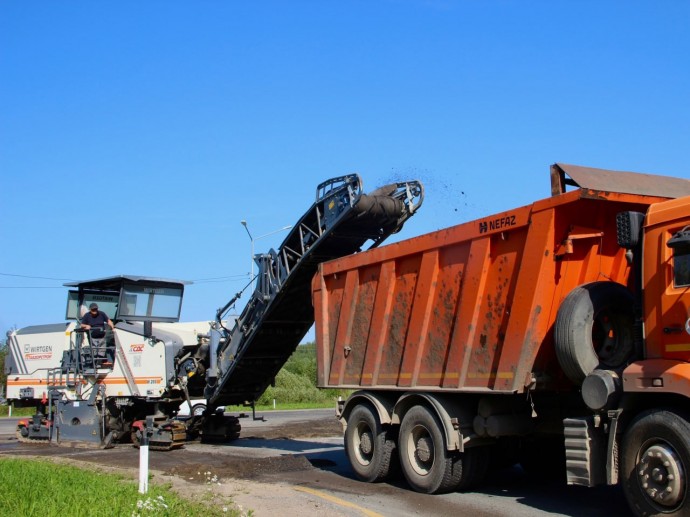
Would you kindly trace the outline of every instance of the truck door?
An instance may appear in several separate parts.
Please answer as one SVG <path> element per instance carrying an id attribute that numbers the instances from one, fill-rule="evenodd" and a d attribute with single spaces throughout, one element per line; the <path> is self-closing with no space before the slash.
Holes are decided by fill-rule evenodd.
<path id="1" fill-rule="evenodd" d="M 690 236 L 690 232 L 686 227 L 679 231 L 675 231 L 666 242 L 666 249 L 662 251 L 666 258 L 666 288 L 661 297 L 661 320 L 659 326 L 661 330 L 661 356 L 668 358 L 687 360 L 690 356 Z"/>

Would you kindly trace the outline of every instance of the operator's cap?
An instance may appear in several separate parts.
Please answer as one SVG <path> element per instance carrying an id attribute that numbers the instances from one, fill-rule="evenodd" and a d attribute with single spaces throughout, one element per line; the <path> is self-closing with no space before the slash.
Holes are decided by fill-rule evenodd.
<path id="1" fill-rule="evenodd" d="M 94 309 L 98 309 L 99 308 L 97 304 L 95 303 L 91 303 L 89 307 L 90 310 Z"/>

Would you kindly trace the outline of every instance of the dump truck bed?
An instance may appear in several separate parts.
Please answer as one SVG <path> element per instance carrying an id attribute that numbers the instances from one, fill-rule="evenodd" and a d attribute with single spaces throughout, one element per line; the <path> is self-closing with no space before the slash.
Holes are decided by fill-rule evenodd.
<path id="1" fill-rule="evenodd" d="M 572 386 L 559 369 L 553 347 L 552 329 L 560 303 L 573 288 L 588 282 L 609 280 L 633 287 L 625 252 L 616 243 L 616 214 L 623 211 L 645 212 L 649 205 L 666 197 L 615 192 L 615 185 L 609 191 L 583 188 L 560 194 L 564 169 L 552 169 L 554 196 L 519 208 L 322 264 L 312 283 L 312 296 L 315 312 L 319 387 L 399 389 L 421 388 L 427 391 L 522 392 L 529 386 L 538 389 L 568 388 Z M 587 168 L 581 176 L 598 176 Z"/>

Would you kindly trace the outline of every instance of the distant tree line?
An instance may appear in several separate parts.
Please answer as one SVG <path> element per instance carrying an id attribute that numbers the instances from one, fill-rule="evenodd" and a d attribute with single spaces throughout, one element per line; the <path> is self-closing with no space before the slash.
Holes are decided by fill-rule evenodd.
<path id="1" fill-rule="evenodd" d="M 271 405 L 274 399 L 280 403 L 334 403 L 338 396 L 346 397 L 350 393 L 335 389 L 317 389 L 316 343 L 312 342 L 298 346 L 276 377 L 275 387 L 270 386 L 257 401 L 257 405 Z"/>

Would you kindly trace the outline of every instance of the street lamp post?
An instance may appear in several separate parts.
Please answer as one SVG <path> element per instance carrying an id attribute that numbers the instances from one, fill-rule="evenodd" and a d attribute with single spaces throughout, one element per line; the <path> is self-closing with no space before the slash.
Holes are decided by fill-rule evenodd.
<path id="1" fill-rule="evenodd" d="M 251 247 L 251 279 L 254 280 L 254 267 L 255 241 L 282 231 L 288 230 L 292 228 L 292 225 L 285 226 L 278 229 L 259 236 L 255 238 L 252 235 L 250 231 L 246 220 L 241 220 L 240 222 L 244 227 L 250 239 Z"/>

